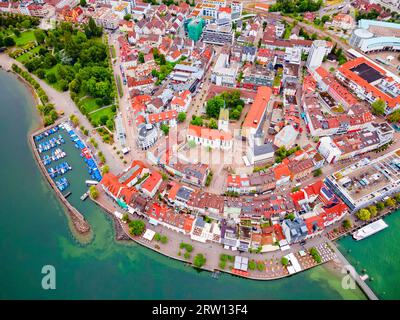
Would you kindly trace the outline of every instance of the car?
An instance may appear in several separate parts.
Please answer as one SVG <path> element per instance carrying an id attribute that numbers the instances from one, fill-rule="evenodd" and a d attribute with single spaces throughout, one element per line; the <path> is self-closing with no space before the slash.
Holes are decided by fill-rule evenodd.
<path id="1" fill-rule="evenodd" d="M 300 245 L 305 245 L 306 243 L 305 239 L 304 241 L 303 239 L 300 243 Z"/>

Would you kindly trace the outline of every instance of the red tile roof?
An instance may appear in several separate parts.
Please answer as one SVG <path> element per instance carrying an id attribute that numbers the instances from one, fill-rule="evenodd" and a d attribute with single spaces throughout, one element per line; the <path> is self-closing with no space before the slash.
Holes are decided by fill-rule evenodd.
<path id="1" fill-rule="evenodd" d="M 191 125 L 189 125 L 188 132 L 188 134 L 193 135 L 197 137 L 206 139 L 211 140 L 223 140 L 227 141 L 232 139 L 232 134 L 229 132 L 225 132 L 221 130 L 213 129 L 208 128 L 199 126 Z"/>
<path id="2" fill-rule="evenodd" d="M 257 92 L 257 94 L 251 107 L 245 119 L 242 127 L 253 128 L 257 128 L 261 121 L 262 116 L 264 113 L 272 94 L 271 88 L 264 86 L 259 86 Z"/>

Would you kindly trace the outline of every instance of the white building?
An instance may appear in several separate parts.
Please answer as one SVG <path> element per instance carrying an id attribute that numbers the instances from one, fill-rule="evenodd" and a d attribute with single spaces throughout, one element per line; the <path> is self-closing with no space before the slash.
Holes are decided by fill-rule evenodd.
<path id="1" fill-rule="evenodd" d="M 221 86 L 225 86 L 234 87 L 236 83 L 237 74 L 238 74 L 239 65 L 235 63 L 230 64 L 229 59 L 229 55 L 225 53 L 221 53 L 218 58 L 216 62 L 212 72 L 211 77 L 212 82 L 216 84 Z"/>
<path id="2" fill-rule="evenodd" d="M 228 150 L 232 149 L 233 145 L 233 138 L 231 133 L 222 131 L 215 129 L 211 129 L 199 126 L 189 125 L 187 133 L 187 141 L 194 141 L 197 145 L 201 145 L 205 147 L 209 147 L 213 149 L 219 149 Z"/>
<path id="3" fill-rule="evenodd" d="M 312 43 L 306 65 L 308 69 L 314 69 L 319 67 L 322 63 L 324 57 L 330 52 L 331 48 L 332 47 L 328 46 L 326 41 L 324 40 L 316 40 Z"/>
<path id="4" fill-rule="evenodd" d="M 275 146 L 280 147 L 284 147 L 287 149 L 291 148 L 295 143 L 296 139 L 298 135 L 298 131 L 291 125 L 286 125 L 275 137 L 274 142 Z"/>

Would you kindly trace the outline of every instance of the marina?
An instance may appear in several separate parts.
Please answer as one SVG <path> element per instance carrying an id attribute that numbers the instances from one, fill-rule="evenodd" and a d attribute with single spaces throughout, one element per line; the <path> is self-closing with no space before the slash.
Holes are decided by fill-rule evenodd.
<path id="1" fill-rule="evenodd" d="M 388 225 L 381 219 L 378 220 L 363 227 L 353 233 L 353 238 L 358 241 L 366 238 L 388 227 Z"/>

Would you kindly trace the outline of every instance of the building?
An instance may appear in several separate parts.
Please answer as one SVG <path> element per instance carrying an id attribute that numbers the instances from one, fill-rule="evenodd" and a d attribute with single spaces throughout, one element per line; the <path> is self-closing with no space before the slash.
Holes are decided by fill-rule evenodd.
<path id="1" fill-rule="evenodd" d="M 385 114 L 389 114 L 400 107 L 400 78 L 382 68 L 370 60 L 362 56 L 343 64 L 336 72 L 336 78 L 350 88 L 359 99 L 364 100 L 371 104 L 379 99 L 385 101 Z"/>
<path id="2" fill-rule="evenodd" d="M 349 40 L 350 45 L 358 48 L 365 53 L 372 52 L 389 50 L 390 51 L 400 51 L 400 24 L 376 20 L 368 20 L 362 19 L 358 21 L 358 28 L 354 30 Z"/>
<path id="3" fill-rule="evenodd" d="M 294 243 L 299 242 L 307 238 L 308 233 L 308 229 L 304 221 L 300 218 L 296 218 L 293 220 L 285 219 L 282 223 L 282 229 L 286 239 L 288 243 Z"/>
<path id="4" fill-rule="evenodd" d="M 175 163 L 171 163 L 163 165 L 164 169 L 169 173 L 182 179 L 182 182 L 185 182 L 194 185 L 198 187 L 204 187 L 205 185 L 206 179 L 209 173 L 210 173 L 210 169 L 208 165 L 199 163 L 194 164 L 188 163 L 177 162 Z"/>
<path id="5" fill-rule="evenodd" d="M 149 123 L 150 124 L 141 123 L 138 127 L 138 135 L 137 142 L 139 147 L 143 150 L 145 150 L 151 147 L 157 141 L 159 132 L 156 126 L 153 125 Z"/>
<path id="6" fill-rule="evenodd" d="M 92 17 L 96 24 L 101 26 L 105 28 L 106 29 L 114 30 L 118 28 L 119 28 L 119 23 L 120 19 L 117 14 L 114 13 L 112 9 L 105 7 L 99 7 L 101 8 L 97 8 Z"/>
<path id="7" fill-rule="evenodd" d="M 230 63 L 230 58 L 229 54 L 221 52 L 214 66 L 212 71 L 211 78 L 212 82 L 219 86 L 223 86 L 234 87 L 236 83 L 237 73 L 238 73 L 239 65 L 235 63 Z"/>
<path id="8" fill-rule="evenodd" d="M 254 137 L 258 133 L 262 133 L 262 128 L 265 120 L 267 107 L 269 102 L 271 98 L 272 93 L 271 88 L 264 86 L 260 86 L 257 90 L 257 94 L 251 107 L 247 114 L 242 126 L 241 133 L 242 137 L 252 141 Z"/>
<path id="9" fill-rule="evenodd" d="M 346 30 L 349 30 L 354 28 L 355 24 L 354 18 L 350 15 L 348 14 L 344 14 L 340 13 L 335 16 L 333 16 L 332 21 L 332 26 Z"/>
<path id="10" fill-rule="evenodd" d="M 348 133 L 343 135 L 332 137 L 322 137 L 318 143 L 318 150 L 328 163 L 333 163 L 345 159 L 352 158 L 360 154 L 374 150 L 390 142 L 393 138 L 394 130 L 388 123 L 384 122 L 385 123 L 371 123 L 367 128 L 360 131 Z"/>
<path id="11" fill-rule="evenodd" d="M 392 194 L 399 192 L 400 188 L 400 149 L 399 149 L 372 160 L 365 158 L 356 163 L 342 169 L 325 178 L 325 183 L 349 208 L 353 212 L 377 202 Z"/>
<path id="12" fill-rule="evenodd" d="M 217 24 L 213 23 L 214 24 L 208 24 L 203 31 L 202 38 L 202 42 L 212 44 L 219 45 L 232 44 L 234 39 L 234 35 L 232 30 L 232 26 L 231 24 L 227 25 L 223 25 L 221 26 Z"/>
<path id="13" fill-rule="evenodd" d="M 171 101 L 171 108 L 179 113 L 180 112 L 186 112 L 192 100 L 191 93 L 189 90 L 185 90 L 177 95 L 174 95 L 173 99 Z"/>
<path id="14" fill-rule="evenodd" d="M 307 60 L 306 65 L 308 69 L 315 69 L 321 66 L 323 60 L 326 55 L 331 51 L 331 47 L 327 45 L 327 41 L 323 40 L 316 40 L 312 43 L 311 47 Z"/>
<path id="15" fill-rule="evenodd" d="M 278 147 L 278 148 L 283 147 L 287 149 L 291 148 L 296 142 L 297 137 L 298 135 L 298 131 L 292 126 L 294 125 L 287 125 L 280 131 L 279 131 L 275 137 L 274 141 L 274 145 Z"/>
<path id="16" fill-rule="evenodd" d="M 250 144 L 248 145 L 246 154 L 249 161 L 252 165 L 259 163 L 263 163 L 271 161 L 275 160 L 274 159 L 274 154 L 275 150 L 273 144 L 269 142 L 260 145 L 254 144 Z"/>
<path id="17" fill-rule="evenodd" d="M 231 133 L 222 131 L 215 129 L 211 129 L 199 126 L 189 125 L 187 133 L 187 141 L 194 141 L 197 145 L 201 145 L 205 147 L 209 147 L 213 149 L 215 148 L 217 149 L 228 150 L 232 149 L 233 145 L 233 138 Z"/>
<path id="18" fill-rule="evenodd" d="M 191 19 L 189 23 L 187 25 L 188 37 L 194 41 L 199 41 L 205 24 L 203 19 L 199 18 L 194 18 L 196 19 Z"/>
<path id="19" fill-rule="evenodd" d="M 152 124 L 153 125 L 157 124 L 158 125 L 165 124 L 170 126 L 171 127 L 175 127 L 177 124 L 177 120 L 178 112 L 175 110 L 169 110 L 158 113 L 148 115 L 148 123 Z"/>

